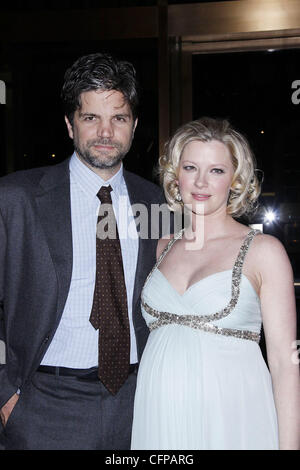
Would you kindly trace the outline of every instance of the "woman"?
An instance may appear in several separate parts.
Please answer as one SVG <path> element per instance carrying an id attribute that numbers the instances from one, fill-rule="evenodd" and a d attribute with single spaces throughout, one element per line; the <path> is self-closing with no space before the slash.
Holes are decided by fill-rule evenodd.
<path id="1" fill-rule="evenodd" d="M 296 329 L 296 314 L 292 271 L 286 252 L 278 240 L 237 222 L 235 218 L 253 211 L 260 189 L 256 176 L 253 157 L 246 139 L 231 127 L 227 121 L 204 118 L 182 126 L 167 144 L 166 153 L 160 160 L 160 170 L 167 200 L 172 209 L 184 207 L 191 217 L 190 226 L 169 240 L 161 239 L 158 244 L 157 261 L 145 284 L 142 294 L 143 315 L 151 331 L 139 369 L 132 437 L 132 449 L 297 449 L 299 444 L 299 370 L 292 358 Z M 266 339 L 269 371 L 265 363 L 258 345 L 262 320 Z"/>

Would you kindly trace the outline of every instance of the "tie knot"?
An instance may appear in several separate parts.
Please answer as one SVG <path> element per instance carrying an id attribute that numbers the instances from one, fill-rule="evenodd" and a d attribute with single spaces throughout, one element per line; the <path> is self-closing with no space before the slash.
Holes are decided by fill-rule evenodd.
<path id="1" fill-rule="evenodd" d="M 101 203 L 112 203 L 111 196 L 110 194 L 112 190 L 112 188 L 109 184 L 109 186 L 102 186 L 97 194 L 97 197 L 100 199 Z"/>

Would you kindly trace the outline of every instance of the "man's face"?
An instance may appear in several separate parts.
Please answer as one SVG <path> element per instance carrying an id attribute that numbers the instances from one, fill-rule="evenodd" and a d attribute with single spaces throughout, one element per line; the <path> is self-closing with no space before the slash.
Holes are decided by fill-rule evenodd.
<path id="1" fill-rule="evenodd" d="M 78 157 L 88 166 L 102 177 L 109 177 L 117 172 L 120 167 L 121 162 L 130 149 L 137 121 L 133 119 L 132 113 L 129 105 L 121 92 L 114 90 L 106 91 L 97 90 L 81 93 L 81 108 L 76 110 L 74 116 L 73 125 L 65 118 L 69 134 L 74 142 L 74 147 Z"/>

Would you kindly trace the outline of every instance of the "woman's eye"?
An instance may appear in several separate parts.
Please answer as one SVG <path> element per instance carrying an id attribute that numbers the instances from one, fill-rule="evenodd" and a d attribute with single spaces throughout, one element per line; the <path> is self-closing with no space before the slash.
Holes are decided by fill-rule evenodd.
<path id="1" fill-rule="evenodd" d="M 187 171 L 193 170 L 195 167 L 191 165 L 186 165 L 182 167 L 184 168 L 183 169 Z"/>
<path id="2" fill-rule="evenodd" d="M 223 174 L 224 172 L 224 170 L 219 168 L 214 168 L 213 167 L 212 172 L 218 174 Z"/>

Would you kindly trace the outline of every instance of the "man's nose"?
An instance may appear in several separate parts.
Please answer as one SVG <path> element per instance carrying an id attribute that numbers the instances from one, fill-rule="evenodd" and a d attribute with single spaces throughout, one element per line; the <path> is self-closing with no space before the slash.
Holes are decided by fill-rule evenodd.
<path id="1" fill-rule="evenodd" d="M 105 121 L 101 120 L 103 121 L 99 122 L 97 129 L 97 134 L 99 137 L 103 137 L 108 138 L 113 136 L 113 126 L 111 122 L 109 120 Z"/>

